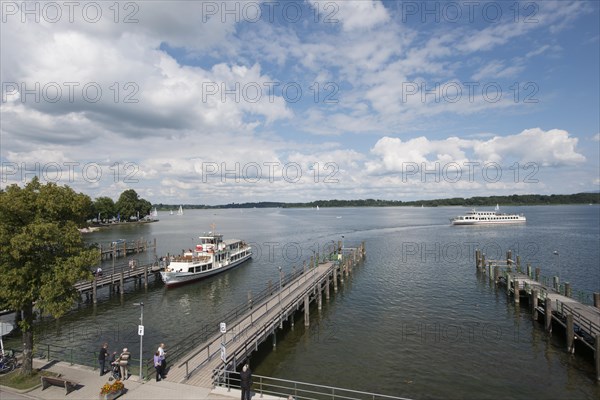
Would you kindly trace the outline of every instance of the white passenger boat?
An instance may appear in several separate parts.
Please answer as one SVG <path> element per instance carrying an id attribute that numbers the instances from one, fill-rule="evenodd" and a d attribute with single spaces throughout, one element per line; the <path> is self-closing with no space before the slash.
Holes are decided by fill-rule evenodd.
<path id="1" fill-rule="evenodd" d="M 471 225 L 494 224 L 501 224 L 522 223 L 526 222 L 526 217 L 522 214 L 507 214 L 499 212 L 499 206 L 497 205 L 494 211 L 477 211 L 473 209 L 464 215 L 455 217 L 450 220 L 453 225 Z"/>
<path id="2" fill-rule="evenodd" d="M 181 255 L 171 257 L 165 271 L 161 271 L 161 277 L 164 283 L 169 287 L 193 281 L 214 275 L 232 268 L 244 262 L 252 257 L 252 251 L 251 247 L 241 240 L 233 239 L 223 240 L 222 235 L 210 232 L 209 233 L 199 237 L 200 241 L 195 248 L 184 251 Z"/>

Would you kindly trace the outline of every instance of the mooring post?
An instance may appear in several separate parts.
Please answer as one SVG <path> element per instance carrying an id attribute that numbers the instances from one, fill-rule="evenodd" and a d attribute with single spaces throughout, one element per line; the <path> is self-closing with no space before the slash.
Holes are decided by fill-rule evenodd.
<path id="1" fill-rule="evenodd" d="M 329 273 L 326 277 L 325 284 L 325 297 L 328 302 L 330 298 L 330 288 Z"/>
<path id="2" fill-rule="evenodd" d="M 516 258 L 517 272 L 519 272 L 520 274 L 521 270 L 521 260 L 519 255 L 518 254 Z"/>
<path id="3" fill-rule="evenodd" d="M 305 327 L 309 327 L 310 324 L 309 319 L 309 296 L 307 293 L 304 298 L 304 321 Z"/>
<path id="4" fill-rule="evenodd" d="M 546 294 L 545 305 L 544 309 L 545 311 L 545 326 L 546 332 L 551 333 L 552 331 L 552 316 L 551 299 Z"/>
<path id="5" fill-rule="evenodd" d="M 537 321 L 538 317 L 538 313 L 537 309 L 538 305 L 538 290 L 536 289 L 532 289 L 531 294 L 531 303 L 530 301 L 531 307 L 532 317 L 534 321 Z"/>
<path id="6" fill-rule="evenodd" d="M 92 291 L 92 295 L 93 303 L 96 304 L 97 302 L 97 277 L 95 277 L 93 282 Z"/>
<path id="7" fill-rule="evenodd" d="M 121 295 L 125 294 L 124 293 L 124 271 L 121 271 L 120 275 L 119 290 Z"/>
<path id="8" fill-rule="evenodd" d="M 317 298 L 318 310 L 321 311 L 322 309 L 322 295 L 321 286 L 319 282 L 317 285 Z"/>
<path id="9" fill-rule="evenodd" d="M 499 276 L 499 266 L 494 266 L 494 283 L 497 284 L 498 284 Z"/>
<path id="10" fill-rule="evenodd" d="M 480 267 L 480 258 L 479 249 L 476 249 L 475 252 L 475 260 L 476 268 L 479 269 Z"/>
<path id="11" fill-rule="evenodd" d="M 481 261 L 482 265 L 486 266 L 485 265 L 486 263 L 486 259 L 485 254 L 481 254 Z"/>
<path id="12" fill-rule="evenodd" d="M 535 281 L 538 282 L 540 281 L 540 277 L 541 271 L 539 267 L 536 267 L 535 270 Z"/>
<path id="13" fill-rule="evenodd" d="M 596 334 L 595 339 L 595 355 L 596 373 L 596 377 L 597 381 L 600 381 L 600 334 Z"/>
<path id="14" fill-rule="evenodd" d="M 558 276 L 554 276 L 553 279 L 553 287 L 556 292 L 560 293 L 560 283 L 559 278 Z"/>
<path id="15" fill-rule="evenodd" d="M 489 281 L 492 281 L 494 276 L 493 273 L 492 263 L 490 262 L 488 265 L 488 277 Z"/>
<path id="16" fill-rule="evenodd" d="M 514 299 L 514 303 L 518 305 L 520 302 L 520 291 L 519 282 L 516 276 L 513 279 L 513 283 Z"/>
<path id="17" fill-rule="evenodd" d="M 333 272 L 333 280 L 334 292 L 337 293 L 338 289 L 337 279 L 338 271 L 340 265 L 339 263 L 336 265 L 334 265 Z"/>
<path id="18" fill-rule="evenodd" d="M 600 308 L 600 292 L 598 293 L 594 293 L 593 296 L 594 301 L 594 305 L 596 308 Z"/>
<path id="19" fill-rule="evenodd" d="M 567 314 L 566 319 L 566 333 L 567 347 L 567 351 L 572 354 L 574 354 L 574 324 L 573 315 L 571 314 Z"/>
<path id="20" fill-rule="evenodd" d="M 527 274 L 530 279 L 532 276 L 532 271 L 531 266 L 528 262 L 527 265 Z"/>
<path id="21" fill-rule="evenodd" d="M 146 290 L 148 287 L 148 265 L 147 265 L 145 266 L 144 267 L 144 286 Z"/>
<path id="22" fill-rule="evenodd" d="M 509 272 L 511 272 L 512 260 L 512 251 L 510 250 L 508 250 L 506 254 L 506 261 L 507 267 Z"/>
<path id="23" fill-rule="evenodd" d="M 564 285 L 565 291 L 564 295 L 567 297 L 571 297 L 572 293 L 571 290 L 571 286 L 569 282 L 565 282 Z"/>
<path id="24" fill-rule="evenodd" d="M 509 298 L 510 294 L 511 284 L 512 283 L 511 279 L 511 275 L 510 272 L 507 272 L 506 275 L 506 289 L 507 295 Z"/>

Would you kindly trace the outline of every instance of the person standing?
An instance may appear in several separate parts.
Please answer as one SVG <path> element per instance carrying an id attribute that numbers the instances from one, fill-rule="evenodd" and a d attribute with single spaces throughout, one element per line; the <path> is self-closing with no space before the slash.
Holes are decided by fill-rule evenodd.
<path id="1" fill-rule="evenodd" d="M 252 376 L 251 371 L 248 364 L 245 364 L 242 369 L 240 373 L 241 400 L 251 400 L 251 394 L 250 390 L 252 383 Z"/>
<path id="2" fill-rule="evenodd" d="M 104 343 L 101 348 L 98 357 L 99 364 L 100 370 L 100 376 L 103 376 L 105 372 L 105 366 L 106 360 L 109 354 L 108 353 L 108 343 Z"/>
<path id="3" fill-rule="evenodd" d="M 167 368 L 166 359 L 166 352 L 164 349 L 165 346 L 164 343 L 160 343 L 160 344 L 157 351 L 161 360 L 161 378 L 166 378 L 166 366 Z"/>
<path id="4" fill-rule="evenodd" d="M 161 362 L 159 351 L 157 351 L 154 356 L 154 365 L 156 372 L 156 380 L 158 383 L 161 379 L 161 374 L 162 360 Z"/>
<path id="5" fill-rule="evenodd" d="M 129 353 L 127 348 L 124 348 L 123 351 L 119 357 L 118 360 L 119 365 L 121 373 L 121 378 L 122 380 L 126 380 L 129 376 L 128 367 L 128 361 L 130 357 L 130 353 Z"/>

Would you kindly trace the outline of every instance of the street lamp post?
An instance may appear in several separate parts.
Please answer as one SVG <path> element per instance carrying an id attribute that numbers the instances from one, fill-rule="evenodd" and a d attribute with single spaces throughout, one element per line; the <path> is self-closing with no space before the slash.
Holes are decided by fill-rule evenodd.
<path id="1" fill-rule="evenodd" d="M 134 303 L 134 305 L 142 307 L 141 308 L 140 324 L 138 327 L 138 334 L 140 338 L 140 350 L 139 371 L 139 379 L 141 382 L 142 378 L 142 374 L 143 352 L 143 337 L 144 333 L 143 316 L 144 302 L 139 302 L 141 303 Z"/>

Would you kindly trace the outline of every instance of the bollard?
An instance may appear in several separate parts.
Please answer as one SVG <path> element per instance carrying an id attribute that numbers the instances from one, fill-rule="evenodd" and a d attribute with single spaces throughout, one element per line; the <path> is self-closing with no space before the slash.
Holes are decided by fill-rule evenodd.
<path id="1" fill-rule="evenodd" d="M 518 305 L 520 302 L 520 293 L 519 280 L 518 282 L 516 275 L 513 279 L 513 283 L 514 299 L 514 303 Z"/>
<path id="2" fill-rule="evenodd" d="M 121 295 L 125 294 L 124 293 L 124 271 L 121 271 L 120 275 L 119 290 Z"/>
<path id="3" fill-rule="evenodd" d="M 574 326 L 573 315 L 569 313 L 566 317 L 566 333 L 567 347 L 567 351 L 572 354 L 574 354 Z"/>
<path id="4" fill-rule="evenodd" d="M 565 290 L 564 296 L 565 295 L 567 297 L 571 297 L 572 293 L 571 288 L 571 286 L 569 282 L 565 282 L 564 286 Z"/>
<path id="5" fill-rule="evenodd" d="M 304 316 L 305 322 L 304 320 L 305 327 L 309 327 L 310 324 L 309 319 L 309 295 L 305 295 L 304 300 Z"/>
<path id="6" fill-rule="evenodd" d="M 532 317 L 534 321 L 537 321 L 538 317 L 538 313 L 537 309 L 538 305 L 538 290 L 534 288 L 531 292 L 531 302 L 530 302 L 532 310 Z"/>
<path id="7" fill-rule="evenodd" d="M 594 301 L 594 305 L 596 308 L 600 308 L 600 293 L 594 293 L 593 296 Z"/>
<path id="8" fill-rule="evenodd" d="M 517 255 L 516 260 L 516 264 L 517 272 L 521 273 L 521 260 L 519 255 Z"/>
<path id="9" fill-rule="evenodd" d="M 494 283 L 497 284 L 498 284 L 499 278 L 499 268 L 498 266 L 494 266 Z"/>
<path id="10" fill-rule="evenodd" d="M 536 267 L 535 272 L 535 281 L 538 282 L 540 281 L 540 277 L 541 271 L 539 267 Z"/>
<path id="11" fill-rule="evenodd" d="M 559 277 L 555 276 L 553 278 L 553 287 L 556 292 L 560 293 L 560 284 Z"/>
<path id="12" fill-rule="evenodd" d="M 596 373 L 596 377 L 597 381 L 600 381 L 600 334 L 596 334 L 595 339 L 595 355 Z"/>
<path id="13" fill-rule="evenodd" d="M 551 333 L 552 331 L 552 317 L 551 300 L 547 295 L 546 297 L 544 310 L 545 308 L 545 326 L 546 332 Z"/>
<path id="14" fill-rule="evenodd" d="M 532 271 L 531 266 L 528 262 L 526 269 L 527 267 L 527 274 L 530 279 L 532 276 Z"/>

